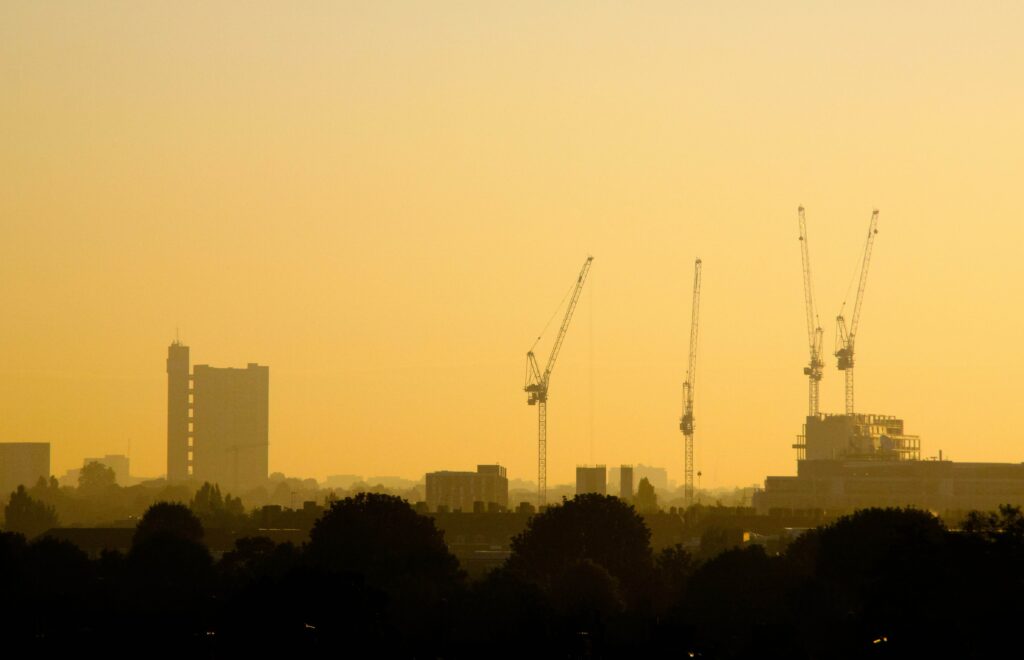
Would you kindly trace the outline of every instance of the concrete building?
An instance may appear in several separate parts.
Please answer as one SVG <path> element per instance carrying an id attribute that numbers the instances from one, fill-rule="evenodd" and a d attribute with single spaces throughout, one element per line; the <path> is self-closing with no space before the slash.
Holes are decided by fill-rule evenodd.
<path id="1" fill-rule="evenodd" d="M 167 424 L 167 479 L 171 482 L 181 482 L 190 478 L 192 470 L 191 433 L 191 385 L 189 348 L 176 340 L 169 346 L 166 367 L 168 379 Z"/>
<path id="2" fill-rule="evenodd" d="M 920 438 L 904 434 L 904 421 L 890 416 L 857 414 L 853 415 L 821 415 L 807 418 L 803 433 L 794 447 L 797 451 L 797 476 L 768 476 L 763 489 L 754 493 L 753 504 L 760 514 L 780 510 L 797 511 L 818 510 L 838 514 L 868 507 L 916 507 L 940 513 L 975 509 L 992 510 L 1000 504 L 1024 504 L 1024 464 L 962 463 L 940 460 L 920 460 Z"/>
<path id="3" fill-rule="evenodd" d="M 666 468 L 649 466 L 642 464 L 637 464 L 632 466 L 634 489 L 641 479 L 646 478 L 658 490 L 663 491 L 670 490 L 670 485 L 668 479 L 668 473 Z M 611 467 L 608 469 L 609 477 L 609 483 L 614 489 L 616 484 L 621 484 L 621 467 Z"/>
<path id="4" fill-rule="evenodd" d="M 168 383 L 168 480 L 175 481 L 191 479 L 219 484 L 222 489 L 237 493 L 244 489 L 264 484 L 268 474 L 269 421 L 269 367 L 251 363 L 244 369 L 212 367 L 208 365 L 196 365 L 189 376 L 189 348 L 176 341 L 170 346 L 167 361 Z"/>
<path id="5" fill-rule="evenodd" d="M 0 443 L 0 500 L 5 504 L 11 492 L 15 491 L 19 485 L 23 485 L 27 488 L 34 486 L 40 477 L 48 478 L 50 474 L 50 444 L 39 442 L 14 442 L 12 443 Z"/>
<path id="6" fill-rule="evenodd" d="M 622 465 L 619 469 L 619 497 L 626 502 L 631 503 L 633 500 L 634 491 L 633 486 L 633 466 L 629 465 Z"/>
<path id="7" fill-rule="evenodd" d="M 754 493 L 753 505 L 760 514 L 778 510 L 799 511 L 816 510 L 841 513 L 869 507 L 913 507 L 930 510 L 937 513 L 974 510 L 994 510 L 1001 504 L 1024 505 L 1024 464 L 976 463 L 960 463 L 943 460 L 896 461 L 892 460 L 804 460 L 798 462 L 797 475 L 788 477 L 770 476 L 766 478 L 764 490 Z"/>
<path id="8" fill-rule="evenodd" d="M 481 510 L 505 510 L 508 506 L 508 481 L 505 467 L 498 465 L 478 465 L 476 472 L 443 471 L 427 473 L 425 477 L 425 500 L 430 511 L 438 511 L 438 507 L 444 507 L 449 511 L 471 512 Z"/>
<path id="9" fill-rule="evenodd" d="M 576 494 L 594 493 L 603 495 L 607 495 L 607 473 L 606 466 L 602 465 L 596 466 L 577 466 L 576 471 Z"/>
<path id="10" fill-rule="evenodd" d="M 106 455 L 102 457 L 92 458 L 84 458 L 82 465 L 83 467 L 94 462 L 99 463 L 113 470 L 115 477 L 115 482 L 119 485 L 124 486 L 131 485 L 131 481 L 129 467 L 129 457 L 124 455 Z"/>

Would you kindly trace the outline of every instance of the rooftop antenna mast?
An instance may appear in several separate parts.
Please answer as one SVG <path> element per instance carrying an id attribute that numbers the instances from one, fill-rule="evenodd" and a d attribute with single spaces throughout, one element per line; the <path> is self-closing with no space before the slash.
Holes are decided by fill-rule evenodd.
<path id="1" fill-rule="evenodd" d="M 540 507 L 546 505 L 546 481 L 547 405 L 550 377 L 556 361 L 593 260 L 593 256 L 588 256 L 580 272 L 571 296 L 560 328 L 553 345 L 544 370 L 540 370 L 532 348 L 527 354 L 527 379 L 524 389 L 528 394 L 528 405 L 536 405 L 538 409 L 538 503 Z"/>

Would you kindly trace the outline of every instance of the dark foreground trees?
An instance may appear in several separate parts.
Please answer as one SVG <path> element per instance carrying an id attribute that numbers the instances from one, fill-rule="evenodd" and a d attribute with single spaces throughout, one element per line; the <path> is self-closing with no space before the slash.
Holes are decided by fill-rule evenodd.
<path id="1" fill-rule="evenodd" d="M 0 583 L 12 613 L 0 619 L 0 630 L 9 644 L 28 643 L 42 657 L 71 649 L 78 654 L 109 649 L 112 638 L 160 656 L 263 657 L 283 650 L 292 655 L 348 656 L 365 647 L 380 657 L 634 657 L 658 654 L 715 658 L 997 657 L 1024 612 L 1024 516 L 1015 508 L 974 515 L 957 531 L 925 512 L 892 509 L 863 511 L 802 535 L 780 555 L 769 555 L 758 545 L 735 547 L 706 558 L 676 547 L 652 554 L 644 521 L 616 498 L 582 496 L 540 513 L 515 541 L 507 566 L 468 583 L 430 518 L 417 515 L 405 501 L 382 495 L 364 495 L 337 502 L 319 520 L 306 546 L 278 545 L 263 537 L 238 539 L 235 550 L 215 559 L 202 543 L 203 527 L 193 512 L 179 504 L 158 504 L 140 522 L 130 552 L 89 558 L 74 546 L 44 537 L 29 541 L 19 534 L 0 533 Z"/>
<path id="2" fill-rule="evenodd" d="M 31 497 L 23 486 L 19 485 L 11 495 L 9 500 L 4 509 L 4 527 L 7 531 L 21 534 L 28 538 L 32 538 L 56 526 L 58 520 L 54 507 Z"/>
<path id="3" fill-rule="evenodd" d="M 224 574 L 236 581 L 221 626 L 224 637 L 236 645 L 263 647 L 267 644 L 310 645 L 325 649 L 350 650 L 366 644 L 385 657 L 441 656 L 452 643 L 449 635 L 465 583 L 457 561 L 450 553 L 432 519 L 416 513 L 404 499 L 382 494 L 362 494 L 333 503 L 312 529 L 309 542 L 301 551 L 255 539 L 240 540 L 235 551 L 222 560 Z"/>
<path id="4" fill-rule="evenodd" d="M 532 518 L 524 532 L 512 540 L 512 554 L 508 563 L 509 569 L 536 580 L 540 583 L 554 589 L 554 584 L 585 562 L 601 567 L 613 581 L 615 590 L 623 589 L 622 597 L 633 599 L 640 597 L 649 579 L 653 563 L 649 529 L 635 509 L 616 497 L 593 494 L 583 494 Z"/>

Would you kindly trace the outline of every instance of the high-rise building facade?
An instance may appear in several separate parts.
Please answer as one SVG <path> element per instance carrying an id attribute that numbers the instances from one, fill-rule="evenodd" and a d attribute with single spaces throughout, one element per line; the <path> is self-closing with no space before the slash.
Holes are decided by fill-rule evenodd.
<path id="1" fill-rule="evenodd" d="M 269 436 L 269 367 L 251 363 L 243 369 L 196 365 L 189 376 L 188 347 L 176 342 L 170 346 L 168 358 L 168 477 L 172 482 L 190 479 L 218 484 L 221 488 L 235 493 L 265 483 L 268 472 Z"/>
<path id="2" fill-rule="evenodd" d="M 14 442 L 12 443 L 0 443 L 0 497 L 5 504 L 10 493 L 16 490 L 20 484 L 28 488 L 34 486 L 40 477 L 48 478 L 50 474 L 50 444 L 37 442 Z"/>
<path id="3" fill-rule="evenodd" d="M 173 482 L 186 481 L 191 475 L 191 465 L 192 461 L 190 437 L 191 423 L 191 393 L 189 347 L 176 340 L 169 346 L 166 366 L 168 382 L 167 423 L 167 480 Z"/>

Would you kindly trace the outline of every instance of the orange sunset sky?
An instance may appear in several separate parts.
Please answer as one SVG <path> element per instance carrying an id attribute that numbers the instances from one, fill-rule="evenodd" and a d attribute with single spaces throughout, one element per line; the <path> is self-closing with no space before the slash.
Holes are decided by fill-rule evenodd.
<path id="1" fill-rule="evenodd" d="M 575 2 L 42 3 L 0 2 L 0 441 L 49 441 L 56 475 L 94 454 L 131 452 L 134 474 L 155 476 L 165 471 L 166 349 L 178 328 L 196 363 L 270 366 L 270 470 L 319 478 L 336 473 L 421 477 L 424 472 L 499 461 L 513 478 L 536 479 L 536 413 L 522 391 L 525 353 L 592 253 L 593 267 L 551 384 L 548 482 L 569 482 L 578 463 L 664 465 L 681 482 L 680 385 L 685 375 L 693 259 L 705 262 L 696 407 L 696 461 L 704 486 L 748 485 L 795 470 L 794 438 L 806 413 L 806 349 L 796 207 L 806 205 L 818 305 L 831 350 L 836 315 L 857 270 L 872 207 L 882 211 L 857 344 L 857 410 L 898 415 L 922 438 L 923 456 L 1016 462 L 1024 460 L 1020 431 L 1023 314 L 1024 4 L 1004 2 L 706 2 L 593 3 Z M 826 412 L 842 409 L 842 379 L 830 355 L 821 394 Z"/>

